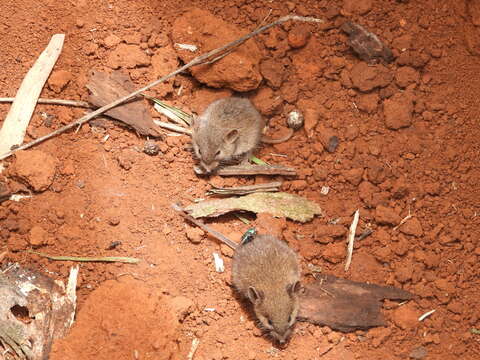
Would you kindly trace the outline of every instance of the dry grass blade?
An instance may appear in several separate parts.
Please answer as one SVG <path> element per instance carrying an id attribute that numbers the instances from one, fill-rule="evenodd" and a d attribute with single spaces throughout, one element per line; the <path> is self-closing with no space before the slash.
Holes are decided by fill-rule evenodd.
<path id="1" fill-rule="evenodd" d="M 292 168 L 282 166 L 266 165 L 234 165 L 236 166 L 231 166 L 220 168 L 216 173 L 221 176 L 254 175 L 272 175 L 295 176 L 297 172 Z"/>
<path id="2" fill-rule="evenodd" d="M 186 126 L 190 127 L 192 122 L 192 118 L 193 116 L 176 107 L 167 104 L 156 98 L 148 96 L 149 95 L 141 94 L 146 98 L 150 100 L 155 103 L 154 107 L 157 111 L 165 116 L 174 122 L 181 126 Z"/>
<path id="3" fill-rule="evenodd" d="M 177 125 L 164 122 L 157 120 L 153 120 L 154 123 L 158 126 L 162 128 L 170 130 L 176 132 L 186 134 L 191 136 L 192 132 L 191 130 L 182 126 Z"/>
<path id="4" fill-rule="evenodd" d="M 29 250 L 28 252 L 39 256 L 44 257 L 50 260 L 63 261 L 89 262 L 116 262 L 136 264 L 140 262 L 140 259 L 129 257 L 87 257 L 65 256 L 53 256 L 39 252 Z"/>
<path id="5" fill-rule="evenodd" d="M 291 20 L 295 21 L 323 23 L 323 20 L 311 17 L 305 17 L 293 15 L 287 15 L 267 25 L 263 26 L 244 36 L 225 45 L 201 55 L 195 58 L 191 61 L 172 72 L 145 86 L 115 101 L 100 108 L 53 132 L 21 146 L 1 156 L 0 160 L 4 159 L 12 155 L 17 151 L 24 150 L 51 138 L 83 124 L 124 102 L 143 93 L 149 89 L 169 79 L 193 66 L 201 64 L 205 61 L 220 54 L 226 50 L 233 48 L 241 44 L 247 40 L 265 31 L 274 26 Z"/>

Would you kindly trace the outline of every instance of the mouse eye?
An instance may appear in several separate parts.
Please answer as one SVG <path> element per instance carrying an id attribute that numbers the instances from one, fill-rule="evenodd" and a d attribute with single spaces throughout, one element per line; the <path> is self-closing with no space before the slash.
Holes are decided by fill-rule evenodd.
<path id="1" fill-rule="evenodd" d="M 221 154 L 221 150 L 218 150 L 215 155 L 215 156 L 219 156 Z"/>
<path id="2" fill-rule="evenodd" d="M 290 315 L 288 321 L 288 323 L 292 323 L 292 315 Z"/>
<path id="3" fill-rule="evenodd" d="M 268 320 L 268 325 L 271 327 L 273 327 L 273 323 L 269 318 Z"/>

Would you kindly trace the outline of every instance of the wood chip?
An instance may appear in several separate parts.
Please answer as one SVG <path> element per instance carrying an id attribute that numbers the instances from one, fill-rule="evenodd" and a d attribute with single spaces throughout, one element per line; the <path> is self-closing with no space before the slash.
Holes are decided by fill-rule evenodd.
<path id="1" fill-rule="evenodd" d="M 54 34 L 47 47 L 38 58 L 23 80 L 17 93 L 14 101 L 0 131 L 0 156 L 8 153 L 14 146 L 22 145 L 27 128 L 41 92 L 61 52 L 63 46 L 65 34 Z"/>
<path id="2" fill-rule="evenodd" d="M 383 286 L 352 281 L 325 274 L 319 276 L 316 282 L 304 286 L 304 290 L 300 295 L 300 303 L 299 320 L 306 321 L 322 326 L 328 326 L 332 329 L 347 332 L 366 329 L 377 326 L 384 326 L 386 322 L 381 312 L 382 300 L 386 299 L 393 300 L 410 300 L 413 296 L 410 292 L 390 286 Z"/>

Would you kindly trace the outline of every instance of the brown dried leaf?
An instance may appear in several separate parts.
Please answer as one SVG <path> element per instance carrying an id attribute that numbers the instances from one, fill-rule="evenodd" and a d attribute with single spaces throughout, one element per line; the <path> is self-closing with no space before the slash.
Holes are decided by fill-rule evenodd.
<path id="1" fill-rule="evenodd" d="M 89 97 L 89 102 L 96 107 L 101 107 L 133 92 L 136 88 L 128 76 L 119 71 L 115 71 L 110 74 L 94 70 L 91 74 L 90 82 L 86 86 L 91 93 Z M 141 135 L 158 137 L 162 136 L 141 99 L 136 99 L 120 105 L 106 112 L 105 114 L 133 128 Z"/>

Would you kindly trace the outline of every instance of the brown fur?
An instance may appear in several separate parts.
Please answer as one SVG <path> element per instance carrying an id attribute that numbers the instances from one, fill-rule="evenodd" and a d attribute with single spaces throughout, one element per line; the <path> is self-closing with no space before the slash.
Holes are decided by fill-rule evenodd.
<path id="1" fill-rule="evenodd" d="M 250 242 L 238 246 L 233 257 L 232 274 L 232 281 L 238 292 L 252 302 L 255 314 L 264 328 L 268 330 L 273 337 L 281 343 L 285 343 L 291 332 L 292 326 L 295 322 L 298 310 L 298 292 L 300 288 L 300 275 L 297 257 L 294 251 L 284 242 L 270 235 L 258 235 Z"/>
<path id="2" fill-rule="evenodd" d="M 233 97 L 218 100 L 210 104 L 202 114 L 194 119 L 194 123 L 192 137 L 193 147 L 196 155 L 199 159 L 203 168 L 208 173 L 214 170 L 223 162 L 229 162 L 237 159 L 244 160 L 249 158 L 253 150 L 260 144 L 262 130 L 265 125 L 265 121 L 249 100 L 245 98 Z"/>

